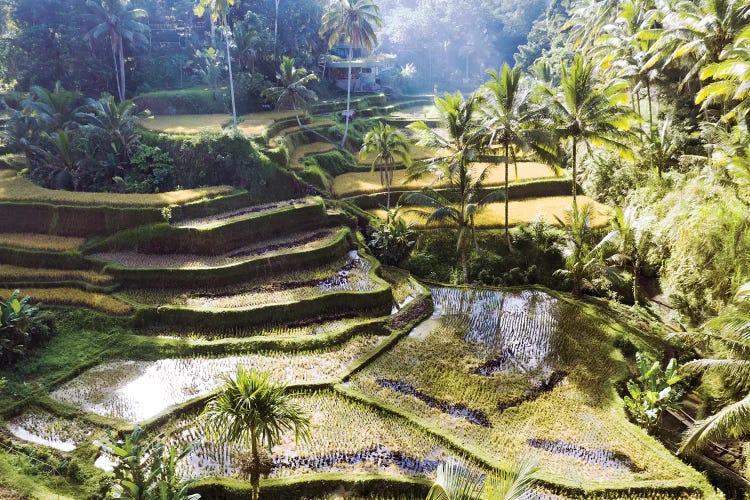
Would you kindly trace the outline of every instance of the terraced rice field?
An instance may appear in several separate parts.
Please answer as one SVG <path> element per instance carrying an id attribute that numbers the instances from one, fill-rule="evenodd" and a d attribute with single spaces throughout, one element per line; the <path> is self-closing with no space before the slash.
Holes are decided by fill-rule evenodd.
<path id="1" fill-rule="evenodd" d="M 0 233 L 0 246 L 32 250 L 63 251 L 75 249 L 79 247 L 85 242 L 84 238 L 67 237 L 42 234 L 28 233 Z"/>
<path id="2" fill-rule="evenodd" d="M 276 122 L 285 119 L 292 118 L 296 115 L 294 111 L 268 111 L 243 115 L 239 117 L 238 130 L 246 135 L 255 136 L 259 136 L 263 134 L 269 126 Z"/>
<path id="3" fill-rule="evenodd" d="M 409 148 L 410 160 L 415 161 L 431 159 L 440 156 L 441 152 L 442 151 L 415 144 L 410 144 Z M 370 166 L 372 165 L 376 158 L 375 154 L 370 153 L 363 158 L 356 154 L 356 157 L 359 163 Z"/>
<path id="4" fill-rule="evenodd" d="M 553 224 L 558 224 L 556 216 L 563 220 L 572 203 L 572 197 L 561 196 L 554 197 L 532 198 L 521 200 L 510 200 L 509 205 L 509 225 L 513 226 L 531 222 L 540 217 L 548 223 Z M 482 208 L 475 218 L 476 227 L 486 229 L 504 227 L 504 203 L 491 203 Z M 595 227 L 605 226 L 609 220 L 610 208 L 586 196 L 577 196 L 579 207 L 590 203 L 594 208 L 592 223 Z M 425 216 L 413 211 L 402 210 L 400 215 L 418 228 L 425 228 Z M 373 209 L 367 211 L 383 220 L 386 216 L 385 211 L 381 209 Z"/>
<path id="5" fill-rule="evenodd" d="M 304 167 L 304 158 L 309 155 L 325 153 L 336 149 L 336 145 L 328 142 L 315 142 L 306 144 L 295 147 L 290 159 L 290 168 L 294 170 L 302 170 Z"/>
<path id="6" fill-rule="evenodd" d="M 394 112 L 389 115 L 392 117 L 402 119 L 423 120 L 436 120 L 440 118 L 437 108 L 432 104 L 428 104 L 426 105 L 420 106 Z"/>
<path id="7" fill-rule="evenodd" d="M 596 486 L 622 482 L 653 481 L 694 483 L 698 476 L 642 430 L 629 422 L 612 386 L 613 382 L 627 374 L 626 365 L 603 326 L 576 306 L 539 291 L 507 292 L 464 289 L 438 289 L 433 292 L 437 311 L 427 332 L 419 330 L 351 378 L 351 387 L 367 395 L 399 408 L 450 434 L 470 448 L 488 453 L 498 461 L 513 456 L 529 456 L 539 461 L 545 475 L 572 485 Z"/>
<path id="8" fill-rule="evenodd" d="M 217 186 L 151 194 L 133 194 L 89 192 L 78 192 L 46 189 L 20 177 L 16 177 L 14 171 L 7 175 L 4 171 L 0 171 L 0 201 L 39 202 L 52 202 L 61 204 L 95 206 L 128 207 L 162 207 L 177 204 L 182 204 L 231 192 L 235 189 L 228 186 Z"/>
<path id="9" fill-rule="evenodd" d="M 116 262 L 124 266 L 134 268 L 169 268 L 192 269 L 212 268 L 240 263 L 261 255 L 266 256 L 291 250 L 301 251 L 320 247 L 329 243 L 336 237 L 337 229 L 322 229 L 314 232 L 297 233 L 280 238 L 261 242 L 234 250 L 226 254 L 217 256 L 211 256 L 184 254 L 166 254 L 162 255 L 144 254 L 126 251 L 122 252 L 110 252 L 94 254 L 90 257 L 103 261 Z"/>
<path id="10" fill-rule="evenodd" d="M 380 172 L 355 172 L 342 174 L 334 179 L 332 190 L 337 197 L 344 197 L 362 194 L 371 194 L 385 191 L 384 187 L 380 182 Z M 406 170 L 396 170 L 393 177 L 392 190 L 418 190 L 424 188 L 439 188 L 448 186 L 447 181 L 431 176 L 426 176 L 418 180 L 406 181 Z M 517 177 L 512 167 L 509 172 L 510 182 L 515 182 L 555 177 L 555 172 L 549 167 L 540 163 L 524 162 L 519 164 Z M 504 166 L 486 163 L 480 163 L 473 167 L 477 173 L 486 168 L 490 169 L 489 173 L 484 184 L 486 186 L 500 186 L 504 184 Z"/>
<path id="11" fill-rule="evenodd" d="M 130 314 L 132 310 L 131 306 L 109 295 L 103 293 L 83 291 L 75 288 L 66 287 L 54 288 L 43 288 L 21 287 L 20 290 L 22 296 L 30 295 L 34 302 L 39 302 L 48 305 L 73 306 L 86 307 L 100 311 L 117 315 L 123 315 Z M 0 288 L 0 297 L 8 297 L 14 290 L 7 288 Z"/>
<path id="12" fill-rule="evenodd" d="M 223 113 L 221 114 L 198 114 L 176 115 L 162 115 L 140 120 L 140 125 L 149 130 L 178 135 L 193 135 L 205 132 L 212 133 L 220 133 L 223 128 L 232 124 L 232 116 Z"/>
<path id="13" fill-rule="evenodd" d="M 95 431 L 91 425 L 75 419 L 59 417 L 43 410 L 32 409 L 14 418 L 10 419 L 7 423 L 8 430 L 16 437 L 22 440 L 42 445 L 62 451 L 68 452 L 74 450 L 78 445 L 90 441 Z"/>
<path id="14" fill-rule="evenodd" d="M 161 305 L 166 304 L 183 306 L 202 310 L 244 308 L 249 308 L 272 304 L 296 301 L 335 291 L 368 291 L 380 287 L 369 276 L 371 265 L 368 260 L 361 258 L 355 250 L 351 250 L 347 256 L 326 266 L 301 272 L 283 274 L 270 280 L 261 280 L 251 281 L 240 285 L 187 292 L 183 290 L 149 290 L 129 291 L 125 296 L 139 303 Z"/>
<path id="15" fill-rule="evenodd" d="M 218 375 L 234 373 L 239 362 L 248 368 L 270 372 L 273 380 L 289 384 L 307 384 L 335 380 L 352 364 L 382 343 L 386 337 L 374 336 L 356 336 L 335 350 L 295 354 L 272 352 L 261 352 L 240 356 L 175 358 L 146 361 L 122 360 L 109 362 L 91 369 L 51 393 L 53 398 L 63 402 L 79 405 L 86 411 L 131 422 L 143 421 L 156 415 L 170 407 L 200 396 L 205 396 L 222 385 Z"/>
<path id="16" fill-rule="evenodd" d="M 351 327 L 359 323 L 361 319 L 355 318 L 345 318 L 328 321 L 285 325 L 259 328 L 250 326 L 224 329 L 202 329 L 198 331 L 184 330 L 177 331 L 161 328 L 146 332 L 158 334 L 161 338 L 176 339 L 189 339 L 194 343 L 211 342 L 217 340 L 229 338 L 254 337 L 271 337 L 285 339 L 321 336 Z"/>
<path id="17" fill-rule="evenodd" d="M 261 215 L 262 213 L 288 207 L 293 207 L 304 206 L 318 203 L 320 199 L 312 198 L 299 198 L 259 205 L 255 205 L 233 211 L 200 218 L 187 220 L 174 224 L 175 227 L 182 228 L 204 229 L 219 226 L 231 222 L 235 220 L 253 216 Z"/>
<path id="18" fill-rule="evenodd" d="M 108 285 L 112 283 L 112 277 L 98 272 L 82 270 L 70 270 L 29 268 L 0 264 L 0 283 L 7 282 L 25 282 L 38 281 L 47 282 L 70 281 L 79 281 L 97 285 Z"/>

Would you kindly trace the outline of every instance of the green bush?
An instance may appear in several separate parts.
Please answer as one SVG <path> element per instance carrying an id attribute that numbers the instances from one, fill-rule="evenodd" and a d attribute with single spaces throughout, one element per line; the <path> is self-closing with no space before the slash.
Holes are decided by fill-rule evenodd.
<path id="1" fill-rule="evenodd" d="M 53 319 L 49 313 L 43 312 L 30 304 L 31 297 L 27 296 L 20 298 L 18 289 L 5 300 L 0 300 L 0 366 L 9 366 L 27 354 L 32 349 L 40 345 L 55 333 L 55 327 Z"/>
<path id="2" fill-rule="evenodd" d="M 137 193 L 154 193 L 171 191 L 175 188 L 174 175 L 174 164 L 170 155 L 161 151 L 161 149 L 144 144 L 138 144 L 130 160 L 132 168 L 123 179 L 126 192 Z"/>
<path id="3" fill-rule="evenodd" d="M 318 189 L 325 192 L 330 192 L 333 179 L 328 173 L 316 165 L 312 165 L 310 166 L 306 166 L 303 171 L 298 173 L 300 178 Z"/>

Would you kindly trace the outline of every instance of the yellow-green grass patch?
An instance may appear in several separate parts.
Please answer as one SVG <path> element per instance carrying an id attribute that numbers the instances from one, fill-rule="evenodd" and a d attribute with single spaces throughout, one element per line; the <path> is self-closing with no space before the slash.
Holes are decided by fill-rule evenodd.
<path id="1" fill-rule="evenodd" d="M 380 180 L 380 172 L 374 171 L 372 172 L 354 172 L 342 174 L 334 179 L 332 190 L 335 195 L 341 197 L 376 193 L 386 191 Z M 555 177 L 555 173 L 551 167 L 540 163 L 532 162 L 519 162 L 516 177 L 516 169 L 511 166 L 509 170 L 509 181 L 513 182 Z M 392 190 L 417 190 L 429 187 L 436 188 L 447 187 L 448 183 L 444 180 L 438 180 L 435 176 L 429 175 L 417 180 L 406 181 L 406 170 L 396 170 L 393 177 Z M 483 185 L 490 186 L 498 186 L 504 184 L 505 174 L 503 165 L 498 164 L 478 163 L 473 166 L 473 170 L 480 172 L 486 168 L 490 169 Z"/>
<path id="2" fill-rule="evenodd" d="M 409 149 L 410 157 L 412 161 L 426 160 L 429 159 L 434 158 L 440 155 L 440 151 L 432 148 L 415 144 L 410 144 Z M 360 158 L 359 153 L 354 153 L 359 163 L 366 165 L 372 165 L 373 161 L 375 160 L 376 154 L 370 153 L 364 158 Z"/>
<path id="3" fill-rule="evenodd" d="M 114 298 L 114 297 L 102 293 L 82 291 L 78 289 L 67 287 L 61 287 L 59 288 L 21 288 L 20 291 L 22 296 L 30 295 L 33 301 L 49 305 L 82 306 L 112 314 L 121 315 L 128 314 L 132 312 L 131 306 Z M 0 297 L 7 297 L 15 290 L 7 288 L 0 288 Z"/>
<path id="4" fill-rule="evenodd" d="M 34 250 L 61 251 L 72 250 L 79 247 L 85 242 L 85 238 L 55 236 L 35 233 L 0 233 L 0 246 Z"/>
<path id="5" fill-rule="evenodd" d="M 564 218 L 572 203 L 572 197 L 561 196 L 549 197 L 527 199 L 509 202 L 509 227 L 525 223 L 529 223 L 541 216 L 547 223 L 554 224 L 558 223 L 555 217 Z M 486 229 L 504 227 L 504 202 L 487 204 L 476 216 L 476 227 Z M 587 204 L 593 205 L 593 211 L 592 224 L 597 227 L 605 226 L 609 220 L 610 208 L 586 196 L 578 196 L 578 205 L 581 207 Z M 425 228 L 425 217 L 416 212 L 408 211 L 402 211 L 401 215 L 409 222 L 413 223 L 418 228 Z M 381 209 L 375 209 L 367 211 L 378 217 L 385 219 L 385 211 Z"/>
<path id="6" fill-rule="evenodd" d="M 46 189 L 20 177 L 4 175 L 0 177 L 0 202 L 42 202 L 75 205 L 98 205 L 116 207 L 161 207 L 170 205 L 187 203 L 210 197 L 233 192 L 234 188 L 230 186 L 217 186 L 151 194 L 131 194 L 87 192 L 78 192 Z"/>
<path id="7" fill-rule="evenodd" d="M 105 285 L 110 284 L 113 280 L 111 276 L 93 271 L 81 270 L 70 270 L 50 269 L 30 268 L 0 264 L 0 282 L 23 282 L 42 281 L 46 282 L 63 281 L 81 281 L 96 285 Z"/>
<path id="8" fill-rule="evenodd" d="M 270 111 L 266 112 L 252 113 L 239 117 L 238 130 L 247 135 L 258 136 L 262 135 L 269 126 L 278 121 L 294 117 L 295 111 Z"/>
<path id="9" fill-rule="evenodd" d="M 318 129 L 332 126 L 336 124 L 336 122 L 332 120 L 324 119 L 316 120 L 312 122 L 304 125 L 308 128 L 316 130 Z M 296 125 L 294 125 L 283 129 L 276 134 L 276 137 L 282 137 L 289 134 L 296 132 L 304 131 L 305 129 Z"/>
<path id="10" fill-rule="evenodd" d="M 171 134 L 184 135 L 192 135 L 204 132 L 216 133 L 221 132 L 224 127 L 231 124 L 232 120 L 231 116 L 226 114 L 187 114 L 183 115 L 162 115 L 140 120 L 140 125 L 149 130 Z"/>
<path id="11" fill-rule="evenodd" d="M 304 158 L 309 155 L 326 153 L 335 149 L 337 145 L 325 142 L 315 142 L 307 144 L 301 145 L 295 148 L 290 160 L 290 168 L 297 170 L 301 170 L 304 166 Z"/>

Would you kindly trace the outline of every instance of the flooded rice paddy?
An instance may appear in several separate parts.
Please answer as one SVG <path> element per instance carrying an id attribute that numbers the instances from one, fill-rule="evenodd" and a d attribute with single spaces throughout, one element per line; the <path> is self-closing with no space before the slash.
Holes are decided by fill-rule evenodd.
<path id="1" fill-rule="evenodd" d="M 94 431 L 93 427 L 75 419 L 63 418 L 42 410 L 32 409 L 14 418 L 10 419 L 7 423 L 8 430 L 16 437 L 22 440 L 67 452 L 73 451 L 77 446 L 91 439 Z"/>

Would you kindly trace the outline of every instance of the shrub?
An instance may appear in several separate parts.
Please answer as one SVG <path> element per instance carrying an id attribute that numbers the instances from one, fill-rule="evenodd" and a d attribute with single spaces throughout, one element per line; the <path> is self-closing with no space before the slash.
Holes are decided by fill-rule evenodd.
<path id="1" fill-rule="evenodd" d="M 0 366 L 8 366 L 27 354 L 30 349 L 37 346 L 54 334 L 55 328 L 52 317 L 47 313 L 41 312 L 38 308 L 31 305 L 29 295 L 19 299 L 20 292 L 17 290 L 12 292 L 7 300 L 0 302 Z"/>
<path id="2" fill-rule="evenodd" d="M 368 245 L 379 259 L 384 263 L 390 265 L 396 265 L 406 258 L 409 254 L 415 242 L 415 231 L 410 224 L 405 221 L 402 217 L 398 216 L 398 212 L 399 206 L 387 212 L 387 217 L 386 221 L 379 223 L 374 229 L 368 241 Z"/>
<path id="3" fill-rule="evenodd" d="M 174 178 L 175 174 L 173 160 L 169 154 L 162 152 L 160 148 L 139 143 L 131 159 L 131 169 L 123 180 L 125 191 L 135 193 L 155 193 L 174 190 L 175 186 Z"/>
<path id="4" fill-rule="evenodd" d="M 660 428 L 663 412 L 668 409 L 677 407 L 684 393 L 683 389 L 679 384 L 682 380 L 678 372 L 676 359 L 672 358 L 666 368 L 662 368 L 661 364 L 643 353 L 636 353 L 636 364 L 639 374 L 638 378 L 627 382 L 627 394 L 623 398 L 628 412 L 632 419 L 651 433 Z"/>

